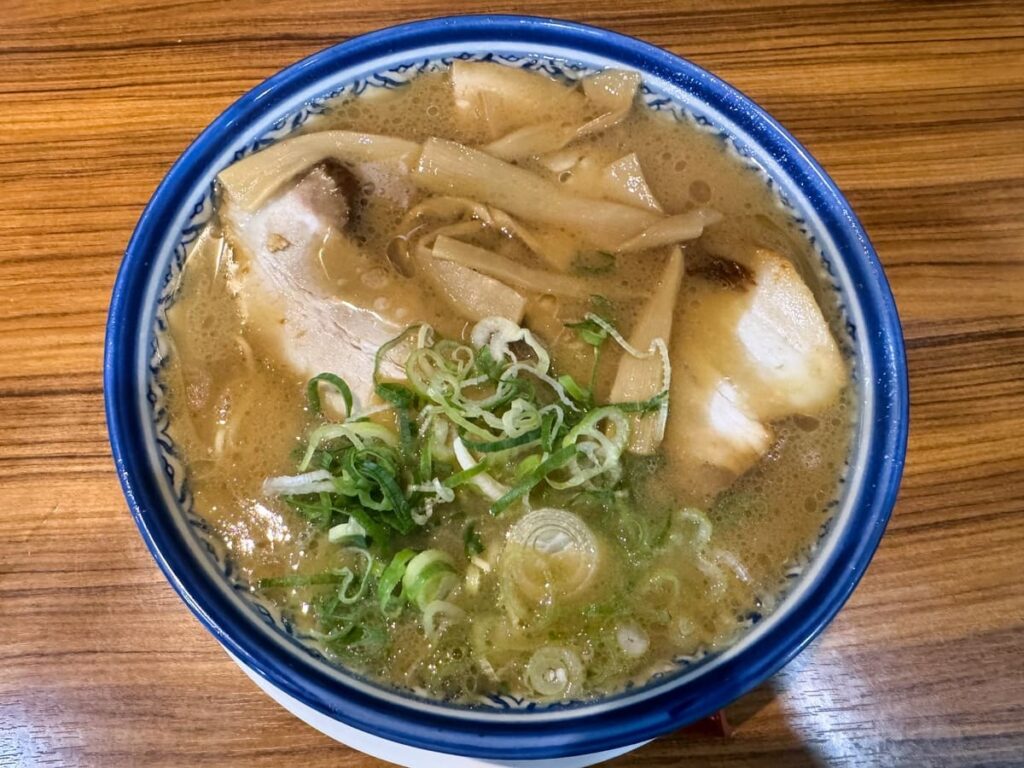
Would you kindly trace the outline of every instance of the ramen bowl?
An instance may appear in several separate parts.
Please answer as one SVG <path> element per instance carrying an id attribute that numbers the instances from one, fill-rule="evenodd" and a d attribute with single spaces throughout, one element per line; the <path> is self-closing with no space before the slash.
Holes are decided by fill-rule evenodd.
<path id="1" fill-rule="evenodd" d="M 515 16 L 463 16 L 416 22 L 354 38 L 301 61 L 260 84 L 225 111 L 184 152 L 155 191 L 128 245 L 112 296 L 105 347 L 105 402 L 112 449 L 129 508 L 156 562 L 192 612 L 259 686 L 306 722 L 356 748 L 405 765 L 435 764 L 441 752 L 447 765 L 589 765 L 714 712 L 758 685 L 801 651 L 836 615 L 862 576 L 878 544 L 896 498 L 907 442 L 907 380 L 901 331 L 894 302 L 875 252 L 847 201 L 809 153 L 773 119 L 741 93 L 695 65 L 651 45 L 609 31 L 558 20 Z M 170 353 L 165 315 L 189 246 L 212 214 L 213 179 L 223 167 L 319 118 L 336 98 L 378 88 L 395 88 L 420 73 L 445 68 L 454 58 L 489 60 L 554 73 L 620 68 L 640 71 L 645 104 L 716 135 L 726 149 L 759 174 L 816 248 L 822 273 L 838 295 L 852 370 L 858 416 L 843 482 L 810 556 L 789 574 L 790 583 L 777 608 L 768 616 L 753 615 L 743 636 L 728 648 L 680 663 L 645 683 L 604 699 L 544 704 L 498 695 L 472 705 L 430 700 L 386 687 L 334 665 L 237 579 L 228 553 L 193 506 L 186 469 L 168 432 L 168 409 L 159 371 Z"/>

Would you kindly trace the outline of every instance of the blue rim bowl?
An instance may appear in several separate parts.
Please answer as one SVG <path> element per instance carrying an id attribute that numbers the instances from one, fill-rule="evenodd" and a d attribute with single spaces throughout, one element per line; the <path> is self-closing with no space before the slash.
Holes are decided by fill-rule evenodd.
<path id="1" fill-rule="evenodd" d="M 385 739 L 428 750 L 493 759 L 539 759 L 591 753 L 641 742 L 708 715 L 754 688 L 800 652 L 835 616 L 861 578 L 879 542 L 896 499 L 906 449 L 908 416 L 907 378 L 902 333 L 893 299 L 875 252 L 847 201 L 809 153 L 779 124 L 740 92 L 693 64 L 649 44 L 599 28 L 545 18 L 489 15 L 442 18 L 396 26 L 352 39 L 311 56 L 273 76 L 236 101 L 187 148 L 156 189 L 129 242 L 112 294 L 105 342 L 104 387 L 107 422 L 116 467 L 129 506 L 145 542 L 166 577 L 201 623 L 237 658 L 276 687 L 326 716 Z M 758 164 L 814 238 L 844 303 L 858 389 L 859 422 L 840 504 L 809 567 L 776 610 L 730 649 L 642 687 L 607 699 L 564 707 L 483 710 L 423 701 L 391 692 L 334 668 L 285 641 L 210 566 L 183 516 L 180 469 L 169 464 L 154 426 L 153 356 L 160 353 L 155 339 L 159 296 L 191 221 L 204 204 L 215 173 L 276 128 L 299 125 L 320 97 L 384 72 L 405 71 L 431 59 L 487 52 L 509 57 L 555 59 L 587 67 L 619 66 L 643 73 L 646 92 L 683 104 L 701 125 L 720 132 L 742 156 Z"/>

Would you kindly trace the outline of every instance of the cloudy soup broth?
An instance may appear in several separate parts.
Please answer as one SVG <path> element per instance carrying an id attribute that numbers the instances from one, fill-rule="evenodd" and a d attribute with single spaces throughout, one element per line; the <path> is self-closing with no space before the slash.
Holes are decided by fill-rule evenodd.
<path id="1" fill-rule="evenodd" d="M 217 179 L 216 214 L 190 252 L 168 314 L 170 349 L 162 375 L 169 399 L 171 434 L 187 466 L 195 508 L 221 539 L 237 575 L 334 662 L 383 683 L 434 698 L 472 703 L 493 695 L 545 702 L 600 697 L 643 682 L 677 662 L 725 648 L 778 603 L 790 571 L 808 557 L 837 495 L 855 419 L 850 372 L 834 292 L 819 275 L 813 250 L 757 172 L 748 168 L 713 134 L 643 106 L 636 73 L 606 70 L 569 82 L 495 63 L 457 62 L 452 69 L 419 75 L 407 84 L 338 100 L 299 132 L 225 169 Z"/>

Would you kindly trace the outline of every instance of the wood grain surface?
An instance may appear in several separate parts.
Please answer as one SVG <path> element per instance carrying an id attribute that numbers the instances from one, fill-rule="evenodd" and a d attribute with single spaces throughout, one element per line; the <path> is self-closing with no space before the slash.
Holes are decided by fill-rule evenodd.
<path id="1" fill-rule="evenodd" d="M 191 139 L 235 98 L 280 68 L 333 42 L 389 24 L 453 11 L 512 11 L 569 17 L 645 38 L 714 71 L 764 105 L 811 150 L 850 198 L 880 253 L 903 316 L 911 372 L 912 420 L 907 470 L 897 509 L 875 560 L 852 600 L 825 634 L 784 671 L 728 710 L 736 731 L 729 740 L 682 731 L 616 761 L 615 766 L 1024 765 L 1024 12 L 1021 2 L 901 2 L 593 0 L 577 4 L 541 0 L 505 5 L 484 2 L 264 0 L 250 3 L 178 0 L 0 0 L 0 616 L 0 763 L 4 766 L 378 766 L 379 762 L 337 745 L 281 710 L 250 683 L 187 611 L 155 567 L 131 521 L 110 458 L 102 412 L 101 349 L 109 291 L 130 233 L 156 183 Z"/>

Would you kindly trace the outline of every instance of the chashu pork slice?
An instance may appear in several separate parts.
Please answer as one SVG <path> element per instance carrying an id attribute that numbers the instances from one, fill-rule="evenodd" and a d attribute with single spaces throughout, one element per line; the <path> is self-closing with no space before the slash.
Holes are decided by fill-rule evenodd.
<path id="1" fill-rule="evenodd" d="M 712 360 L 744 393 L 754 412 L 762 421 L 772 421 L 794 414 L 815 414 L 835 402 L 847 379 L 846 367 L 829 327 L 810 289 L 789 261 L 770 251 L 757 249 L 745 264 L 754 275 L 754 284 L 744 297 L 741 313 L 726 330 L 733 343 L 710 346 L 709 350 Z"/>
<path id="2" fill-rule="evenodd" d="M 687 313 L 677 330 L 672 348 L 673 376 L 664 448 L 679 466 L 686 483 L 703 496 L 713 496 L 754 465 L 770 448 L 772 441 L 771 422 L 796 414 L 816 414 L 836 402 L 847 380 L 846 368 L 828 325 L 809 288 L 786 259 L 770 251 L 758 250 L 743 263 L 753 278 L 748 287 L 712 290 L 701 297 L 699 305 Z"/>
<path id="3" fill-rule="evenodd" d="M 700 496 L 710 498 L 752 467 L 771 447 L 772 437 L 770 429 L 757 418 L 742 391 L 715 367 L 698 348 L 683 349 L 684 340 L 680 339 L 673 349 L 673 371 L 669 402 L 669 413 L 664 442 L 665 451 L 678 471 L 676 475 L 681 485 Z"/>
<path id="4" fill-rule="evenodd" d="M 330 280 L 324 262 L 325 251 L 330 249 L 333 263 L 351 258 L 353 271 L 364 257 L 343 232 L 349 213 L 343 168 L 322 163 L 307 173 L 295 185 L 250 212 L 226 199 L 222 217 L 232 250 L 230 284 L 244 320 L 248 336 L 266 358 L 306 379 L 327 371 L 346 379 L 359 403 L 366 404 L 371 397 L 374 360 L 377 349 L 400 332 L 402 327 L 367 309 L 346 301 L 338 295 L 336 282 Z M 397 368 L 383 371 L 388 376 L 401 376 Z"/>

